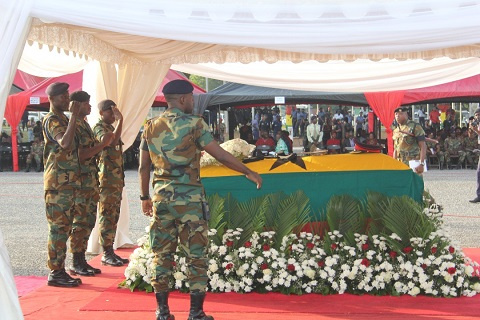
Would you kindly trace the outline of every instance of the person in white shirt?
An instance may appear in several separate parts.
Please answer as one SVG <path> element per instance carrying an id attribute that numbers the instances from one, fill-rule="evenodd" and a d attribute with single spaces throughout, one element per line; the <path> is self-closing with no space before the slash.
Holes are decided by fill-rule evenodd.
<path id="1" fill-rule="evenodd" d="M 317 117 L 312 115 L 311 119 L 311 123 L 307 126 L 306 134 L 308 142 L 308 150 L 311 152 L 315 151 L 318 148 L 320 148 L 320 141 L 321 143 L 323 137 L 323 133 L 320 126 L 317 122 Z"/>
<path id="2" fill-rule="evenodd" d="M 341 110 L 337 110 L 337 112 L 333 117 L 334 120 L 342 120 L 344 117 L 342 113 L 341 114 Z"/>
<path id="3" fill-rule="evenodd" d="M 425 130 L 425 114 L 421 108 L 417 111 L 417 114 L 419 118 L 419 122 L 423 129 L 424 128 Z"/>

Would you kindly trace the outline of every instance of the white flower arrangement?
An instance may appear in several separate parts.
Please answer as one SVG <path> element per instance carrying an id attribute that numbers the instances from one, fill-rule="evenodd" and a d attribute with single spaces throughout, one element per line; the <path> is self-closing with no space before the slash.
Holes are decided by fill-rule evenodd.
<path id="1" fill-rule="evenodd" d="M 256 146 L 248 144 L 246 141 L 237 138 L 225 142 L 219 145 L 224 149 L 238 159 L 241 160 L 250 156 L 254 150 Z M 202 167 L 214 165 L 215 166 L 220 166 L 221 164 L 213 157 L 209 154 L 203 151 L 200 161 L 200 166 Z"/>
<path id="2" fill-rule="evenodd" d="M 355 234 L 355 246 L 347 245 L 344 236 L 337 231 L 328 232 L 322 241 L 319 236 L 303 232 L 298 235 L 291 234 L 283 238 L 280 248 L 276 251 L 273 231 L 254 233 L 246 243 L 237 243 L 243 230 L 239 229 L 233 230 L 225 230 L 221 245 L 209 242 L 208 265 L 209 290 L 213 292 L 281 292 L 287 294 L 319 293 L 324 294 L 342 293 L 386 295 L 424 295 L 450 297 L 464 296 L 471 297 L 480 291 L 478 264 L 471 261 L 456 247 L 451 245 L 441 231 L 433 233 L 428 239 L 412 238 L 407 247 L 397 247 L 403 241 L 398 235 L 392 234 L 387 237 Z M 122 285 L 131 289 L 137 288 L 149 291 L 153 267 L 153 255 L 147 241 L 142 237 L 143 246 L 136 249 L 130 257 L 130 262 L 125 271 L 125 279 Z M 176 255 L 174 269 L 172 275 L 172 288 L 188 292 L 187 268 L 184 256 Z M 208 234 L 216 234 L 218 231 L 211 229 Z"/>

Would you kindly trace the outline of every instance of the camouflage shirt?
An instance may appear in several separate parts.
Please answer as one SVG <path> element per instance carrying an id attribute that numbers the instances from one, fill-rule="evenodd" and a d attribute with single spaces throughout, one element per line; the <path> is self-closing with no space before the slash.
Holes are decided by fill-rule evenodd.
<path id="1" fill-rule="evenodd" d="M 44 146 L 44 142 L 42 141 L 38 143 L 34 142 L 33 141 L 31 148 L 31 152 L 34 154 L 40 155 L 43 154 Z M 476 142 L 476 139 L 475 140 Z"/>
<path id="2" fill-rule="evenodd" d="M 80 187 L 80 169 L 78 155 L 78 138 L 76 135 L 70 149 L 62 149 L 55 139 L 58 134 L 66 132 L 69 120 L 63 113 L 56 113 L 51 111 L 43 118 L 43 131 L 45 144 L 43 158 L 45 168 L 44 175 L 44 190 L 49 190 L 76 189 Z"/>
<path id="3" fill-rule="evenodd" d="M 111 146 L 106 147 L 100 152 L 98 161 L 99 177 L 99 182 L 100 188 L 123 188 L 124 184 L 124 177 L 123 158 L 122 147 L 123 143 L 120 139 L 117 145 L 113 147 Z M 114 132 L 114 127 L 101 120 L 94 126 L 93 131 L 95 136 L 98 141 L 101 141 L 106 132 Z"/>
<path id="4" fill-rule="evenodd" d="M 81 180 L 81 189 L 87 190 L 96 189 L 98 188 L 98 176 L 97 159 L 97 155 L 90 158 L 80 162 Z M 77 124 L 76 133 L 79 140 L 79 149 L 86 148 L 90 148 L 94 146 L 98 142 L 95 138 L 94 134 L 89 124 L 84 120 L 78 119 Z"/>
<path id="5" fill-rule="evenodd" d="M 478 149 L 479 146 L 478 143 L 477 137 L 467 137 L 466 139 L 465 137 L 464 143 L 466 151 L 473 151 L 474 149 Z"/>
<path id="6" fill-rule="evenodd" d="M 404 125 L 399 124 L 393 131 L 394 148 L 396 152 L 396 158 L 406 163 L 410 160 L 416 160 L 420 159 L 420 148 L 418 142 L 421 141 L 425 141 L 425 133 L 421 125 L 409 119 Z"/>
<path id="7" fill-rule="evenodd" d="M 445 139 L 444 146 L 446 151 L 448 152 L 452 152 L 457 153 L 462 150 L 463 150 L 463 144 L 462 140 L 458 137 L 454 137 L 454 138 L 449 137 Z"/>
<path id="8" fill-rule="evenodd" d="M 204 201 L 204 190 L 200 178 L 200 163 L 201 150 L 214 140 L 207 125 L 201 117 L 187 114 L 176 108 L 169 108 L 160 116 L 147 122 L 144 128 L 143 142 L 148 148 L 154 168 L 153 186 L 154 192 L 153 201 L 174 202 L 179 205 L 195 202 Z"/>

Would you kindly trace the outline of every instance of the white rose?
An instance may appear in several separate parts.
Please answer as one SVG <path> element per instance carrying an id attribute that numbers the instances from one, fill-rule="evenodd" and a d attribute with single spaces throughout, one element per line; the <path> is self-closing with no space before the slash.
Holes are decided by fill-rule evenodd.
<path id="1" fill-rule="evenodd" d="M 181 272 L 175 272 L 174 274 L 174 278 L 177 280 L 184 280 L 186 278 L 184 274 Z"/>
<path id="2" fill-rule="evenodd" d="M 218 269 L 218 265 L 215 263 L 209 265 L 209 270 L 213 273 L 215 273 Z"/>
<path id="3" fill-rule="evenodd" d="M 315 275 L 315 271 L 311 269 L 307 269 L 305 272 L 305 274 L 308 278 L 313 279 L 314 279 Z"/>
<path id="4" fill-rule="evenodd" d="M 264 275 L 271 275 L 272 274 L 272 270 L 268 268 L 266 269 L 265 269 L 262 271 Z"/>

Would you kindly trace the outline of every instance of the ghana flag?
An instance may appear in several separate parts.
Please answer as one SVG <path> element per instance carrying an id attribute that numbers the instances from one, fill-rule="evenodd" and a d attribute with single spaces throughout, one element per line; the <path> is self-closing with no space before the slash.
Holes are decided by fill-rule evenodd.
<path id="1" fill-rule="evenodd" d="M 390 196 L 401 196 L 406 195 L 421 203 L 424 187 L 423 180 L 406 165 L 386 155 L 378 153 L 368 153 L 354 154 L 350 154 L 298 157 L 295 162 L 277 159 L 266 159 L 245 164 L 251 169 L 262 175 L 263 185 L 261 189 L 257 190 L 253 183 L 240 174 L 223 166 L 210 166 L 201 168 L 201 177 L 207 195 L 218 194 L 222 197 L 231 192 L 233 197 L 240 201 L 245 201 L 251 198 L 281 191 L 289 195 L 298 190 L 303 190 L 310 199 L 310 204 L 313 211 L 325 208 L 331 196 L 348 194 L 361 200 L 365 200 L 367 191 L 375 191 Z"/>

